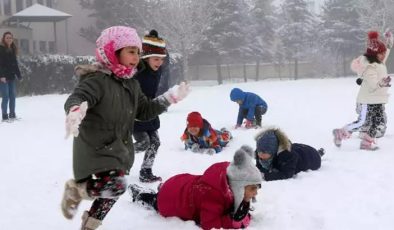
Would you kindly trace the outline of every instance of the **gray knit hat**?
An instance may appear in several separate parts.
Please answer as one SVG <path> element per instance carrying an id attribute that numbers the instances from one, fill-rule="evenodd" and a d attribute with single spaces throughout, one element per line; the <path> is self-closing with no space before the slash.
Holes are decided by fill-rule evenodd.
<path id="1" fill-rule="evenodd" d="M 227 174 L 230 186 L 234 196 L 234 211 L 236 211 L 241 203 L 243 199 L 245 186 L 250 185 L 260 185 L 262 181 L 262 177 L 260 172 L 253 162 L 254 157 L 253 156 L 253 150 L 251 147 L 243 145 L 240 149 L 236 151 L 233 160 L 227 169 Z"/>

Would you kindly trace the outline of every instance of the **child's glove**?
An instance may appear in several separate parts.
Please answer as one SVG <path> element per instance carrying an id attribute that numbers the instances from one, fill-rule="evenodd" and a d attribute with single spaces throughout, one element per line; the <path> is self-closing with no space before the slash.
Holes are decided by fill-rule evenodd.
<path id="1" fill-rule="evenodd" d="M 200 151 L 200 146 L 196 143 L 194 143 L 190 148 L 192 152 L 197 153 L 201 152 Z"/>
<path id="2" fill-rule="evenodd" d="M 205 153 L 209 155 L 214 155 L 216 152 L 217 151 L 213 148 L 208 148 Z"/>
<path id="3" fill-rule="evenodd" d="M 66 117 L 66 134 L 65 138 L 67 139 L 70 135 L 71 133 L 76 138 L 79 134 L 79 126 L 84 117 L 85 117 L 87 109 L 88 109 L 88 105 L 86 101 L 84 101 L 78 106 L 73 106 L 71 107 L 69 112 Z"/>
<path id="4" fill-rule="evenodd" d="M 178 85 L 176 85 L 171 88 L 163 94 L 163 95 L 169 103 L 174 104 L 182 100 L 189 94 L 191 90 L 190 88 L 190 84 L 188 84 L 184 82 L 183 82 Z"/>
<path id="5" fill-rule="evenodd" d="M 379 86 L 382 87 L 391 87 L 390 82 L 391 82 L 391 78 L 392 77 L 388 76 L 379 81 Z"/>
<path id="6" fill-rule="evenodd" d="M 361 78 L 357 78 L 356 80 L 356 84 L 359 85 L 361 85 L 363 81 L 363 79 Z"/>
<path id="7" fill-rule="evenodd" d="M 246 120 L 245 124 L 245 128 L 249 128 L 247 129 L 253 128 L 253 124 L 252 121 L 248 120 Z"/>
<path id="8" fill-rule="evenodd" d="M 390 30 L 388 29 L 390 28 L 387 28 L 384 34 L 385 40 L 386 45 L 387 49 L 391 49 L 393 45 L 393 36 Z"/>

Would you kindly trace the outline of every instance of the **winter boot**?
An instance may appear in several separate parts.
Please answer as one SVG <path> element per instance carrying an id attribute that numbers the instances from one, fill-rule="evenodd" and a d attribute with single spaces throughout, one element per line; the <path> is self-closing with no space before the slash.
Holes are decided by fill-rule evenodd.
<path id="1" fill-rule="evenodd" d="M 72 178 L 65 183 L 65 188 L 61 204 L 61 207 L 63 215 L 68 219 L 72 219 L 76 213 L 77 209 L 79 205 L 83 198 L 84 199 L 91 200 L 91 199 L 88 195 L 86 189 L 86 182 L 84 183 L 76 183 Z"/>
<path id="2" fill-rule="evenodd" d="M 2 121 L 5 122 L 9 121 L 9 119 L 8 114 L 2 114 Z"/>
<path id="3" fill-rule="evenodd" d="M 159 181 L 162 181 L 162 178 L 157 176 L 153 175 L 152 170 L 151 168 L 143 168 L 140 170 L 140 174 L 139 178 L 140 182 L 147 183 L 151 183 Z"/>
<path id="4" fill-rule="evenodd" d="M 94 230 L 98 228 L 102 223 L 102 221 L 89 216 L 89 215 L 88 211 L 84 211 L 83 215 L 82 216 L 82 221 L 81 230 Z"/>
<path id="5" fill-rule="evenodd" d="M 334 144 L 338 147 L 342 146 L 341 145 L 342 140 L 349 138 L 351 135 L 351 133 L 346 130 L 342 128 L 340 129 L 335 129 L 332 131 L 334 136 Z"/>
<path id="6" fill-rule="evenodd" d="M 325 152 L 324 148 L 320 148 L 317 152 L 319 153 L 320 157 L 322 157 L 325 153 Z"/>
<path id="7" fill-rule="evenodd" d="M 156 208 L 157 203 L 156 205 L 157 193 L 152 189 L 148 188 L 144 188 L 136 184 L 128 185 L 128 189 L 129 193 L 132 197 L 132 202 L 136 202 L 142 206 L 148 209 Z"/>
<path id="8" fill-rule="evenodd" d="M 365 134 L 360 144 L 360 149 L 369 150 L 373 151 L 378 149 L 378 147 L 374 138 L 373 138 L 366 133 Z"/>

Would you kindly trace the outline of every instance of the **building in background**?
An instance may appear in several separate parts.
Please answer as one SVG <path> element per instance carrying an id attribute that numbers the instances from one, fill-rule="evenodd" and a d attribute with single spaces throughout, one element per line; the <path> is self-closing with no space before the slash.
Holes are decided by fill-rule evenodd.
<path id="1" fill-rule="evenodd" d="M 80 28 L 95 22 L 87 16 L 91 13 L 81 8 L 79 4 L 79 0 L 0 0 L 0 36 L 6 31 L 11 31 L 17 40 L 20 52 L 24 54 L 55 53 L 77 55 L 92 55 L 94 50 L 94 45 L 79 35 Z M 40 4 L 46 7 L 51 8 L 56 12 L 67 14 L 71 16 L 66 20 L 58 21 L 55 26 L 53 22 L 23 22 L 17 23 L 16 19 L 10 22 L 10 19 L 25 9 L 35 4 Z M 41 11 L 36 13 L 46 13 Z"/>

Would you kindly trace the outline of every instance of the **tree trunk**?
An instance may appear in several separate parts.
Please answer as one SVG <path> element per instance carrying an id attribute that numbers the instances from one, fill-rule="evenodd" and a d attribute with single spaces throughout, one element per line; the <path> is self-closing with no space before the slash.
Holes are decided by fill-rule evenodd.
<path id="1" fill-rule="evenodd" d="M 220 56 L 217 56 L 216 59 L 217 75 L 217 80 L 219 85 L 223 84 L 223 80 L 221 70 L 221 61 Z"/>
<path id="2" fill-rule="evenodd" d="M 196 80 L 200 80 L 200 75 L 199 71 L 200 67 L 199 69 L 199 64 L 197 64 L 196 67 Z"/>
<path id="3" fill-rule="evenodd" d="M 255 80 L 258 81 L 259 81 L 259 73 L 260 59 L 257 59 L 256 62 L 256 73 Z"/>
<path id="4" fill-rule="evenodd" d="M 247 82 L 246 68 L 246 63 L 243 63 L 243 72 L 244 82 Z"/>
<path id="5" fill-rule="evenodd" d="M 347 69 L 346 56 L 345 52 L 342 53 L 343 57 L 343 76 L 346 76 L 347 74 Z"/>
<path id="6" fill-rule="evenodd" d="M 297 80 L 298 78 L 298 58 L 295 58 L 295 64 L 294 62 L 295 67 L 294 72 L 294 79 Z"/>

